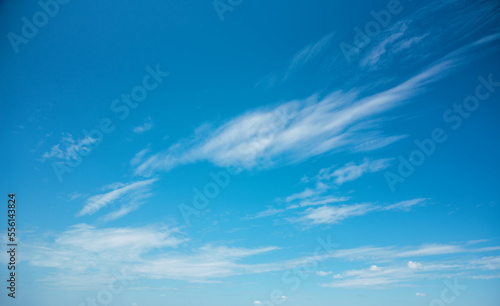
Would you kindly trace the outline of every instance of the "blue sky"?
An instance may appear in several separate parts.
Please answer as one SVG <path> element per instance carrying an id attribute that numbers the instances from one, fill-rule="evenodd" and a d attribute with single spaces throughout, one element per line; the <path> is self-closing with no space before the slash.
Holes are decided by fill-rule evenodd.
<path id="1" fill-rule="evenodd" d="M 499 174 L 498 151 L 500 80 L 500 7 L 497 1 L 269 1 L 197 1 L 188 3 L 148 0 L 139 3 L 112 0 L 100 3 L 40 1 L 34 2 L 2 1 L 0 5 L 0 28 L 5 36 L 0 43 L 1 169 L 0 184 L 3 195 L 16 192 L 17 206 L 18 255 L 16 300 L 8 297 L 5 287 L 0 296 L 1 305 L 292 305 L 498 305 L 500 280 Z M 1 279 L 7 278 L 6 229 L 2 229 Z"/>

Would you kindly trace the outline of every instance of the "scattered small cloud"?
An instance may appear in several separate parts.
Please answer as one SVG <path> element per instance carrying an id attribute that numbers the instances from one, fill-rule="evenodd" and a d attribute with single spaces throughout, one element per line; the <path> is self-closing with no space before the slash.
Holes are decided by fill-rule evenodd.
<path id="1" fill-rule="evenodd" d="M 378 271 L 382 270 L 382 268 L 375 265 L 373 265 L 367 270 L 372 271 Z"/>
<path id="2" fill-rule="evenodd" d="M 44 162 L 51 159 L 68 160 L 73 159 L 77 159 L 77 155 L 79 151 L 90 151 L 93 143 L 100 141 L 99 139 L 93 138 L 89 135 L 87 135 L 83 138 L 75 140 L 71 134 L 67 133 L 63 133 L 61 138 L 59 144 L 55 145 L 48 151 L 43 154 L 40 160 Z"/>
<path id="3" fill-rule="evenodd" d="M 153 124 L 151 119 L 149 116 L 144 123 L 140 125 L 133 128 L 133 132 L 136 134 L 140 134 L 138 135 L 145 133 L 145 132 L 150 130 L 153 128 Z"/>
<path id="4" fill-rule="evenodd" d="M 329 271 L 328 272 L 324 271 L 316 271 L 316 275 L 320 276 L 322 277 L 327 276 L 333 273 Z"/>
<path id="5" fill-rule="evenodd" d="M 343 183 L 355 180 L 368 173 L 374 173 L 380 171 L 389 167 L 394 159 L 393 158 L 381 159 L 371 161 L 366 158 L 361 163 L 357 164 L 353 162 L 348 163 L 342 167 L 336 169 L 328 168 L 320 170 L 318 176 L 320 181 L 329 181 L 333 179 L 334 183 L 338 185 L 342 185 Z"/>
<path id="6" fill-rule="evenodd" d="M 422 268 L 422 264 L 418 262 L 409 261 L 407 265 L 409 267 L 407 268 L 414 269 L 420 269 Z"/>

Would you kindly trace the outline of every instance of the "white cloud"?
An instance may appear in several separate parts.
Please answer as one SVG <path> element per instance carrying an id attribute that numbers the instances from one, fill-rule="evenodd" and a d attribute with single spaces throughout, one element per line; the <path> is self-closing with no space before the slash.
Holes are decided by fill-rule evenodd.
<path id="1" fill-rule="evenodd" d="M 332 224 L 336 224 L 343 220 L 353 217 L 365 215 L 372 212 L 383 211 L 396 211 L 400 210 L 404 211 L 408 211 L 411 207 L 425 203 L 425 199 L 415 199 L 397 203 L 383 207 L 379 205 L 371 203 L 335 205 L 326 205 L 328 201 L 323 202 L 319 201 L 316 205 L 324 205 L 316 208 L 312 207 L 307 209 L 301 213 L 302 216 L 298 218 L 290 218 L 289 220 L 293 222 L 300 222 L 309 225 Z M 312 206 L 315 202 L 307 202 L 308 206 Z M 346 200 L 348 199 L 334 198 L 336 200 Z M 297 205 L 292 208 L 299 208 Z"/>
<path id="2" fill-rule="evenodd" d="M 177 230 L 173 229 L 163 228 L 153 229 L 152 227 L 132 228 L 107 228 L 101 229 L 85 224 L 78 224 L 60 235 L 54 240 L 57 245 L 79 248 L 86 251 L 93 252 L 103 252 L 113 250 L 122 252 L 128 249 L 135 250 L 129 255 L 136 256 L 132 253 L 136 252 L 139 254 L 155 248 L 170 247 L 175 247 L 186 240 L 178 237 Z"/>
<path id="3" fill-rule="evenodd" d="M 263 86 L 267 89 L 286 81 L 295 75 L 303 68 L 310 65 L 315 62 L 316 59 L 321 59 L 328 51 L 332 46 L 334 34 L 333 32 L 326 35 L 317 41 L 309 44 L 304 47 L 295 54 L 290 61 L 286 70 L 282 73 L 268 75 L 260 80 L 255 86 Z"/>
<path id="4" fill-rule="evenodd" d="M 341 185 L 346 182 L 354 180 L 368 173 L 372 173 L 380 171 L 390 166 L 392 161 L 395 159 L 391 158 L 385 159 L 380 159 L 371 161 L 366 158 L 361 163 L 357 164 L 353 162 L 348 163 L 342 167 L 334 170 L 330 168 L 320 170 L 318 176 L 320 180 L 324 180 L 328 181 L 332 179 L 336 185 Z"/>
<path id="5" fill-rule="evenodd" d="M 148 119 L 148 121 L 138 126 L 133 128 L 133 132 L 136 134 L 143 134 L 144 132 L 148 131 L 153 128 L 153 125 L 150 119 Z"/>
<path id="6" fill-rule="evenodd" d="M 420 279 L 453 278 L 482 278 L 487 279 L 500 277 L 498 273 L 500 266 L 490 266 L 489 269 L 483 269 L 484 266 L 479 262 L 484 261 L 488 263 L 494 262 L 500 258 L 500 257 L 485 257 L 478 259 L 468 259 L 470 258 L 450 260 L 444 256 L 445 261 L 431 262 L 424 264 L 409 261 L 406 265 L 399 262 L 397 254 L 397 250 L 392 250 L 386 254 L 396 262 L 388 266 L 380 267 L 373 265 L 367 269 L 350 270 L 336 274 L 333 277 L 334 281 L 330 283 L 321 285 L 328 287 L 349 288 L 362 288 L 366 287 L 379 288 L 385 288 L 396 285 L 407 284 Z M 470 249 L 463 252 L 473 253 L 477 250 Z M 352 261 L 352 258 L 346 257 Z M 425 256 L 431 256 L 427 254 Z"/>
<path id="7" fill-rule="evenodd" d="M 417 247 L 398 248 L 392 247 L 381 247 L 365 246 L 356 248 L 339 250 L 334 252 L 331 256 L 337 258 L 343 258 L 352 261 L 376 261 L 383 262 L 408 258 L 435 256 L 466 253 L 487 252 L 500 250 L 500 247 L 484 248 L 476 248 L 478 249 L 466 248 L 460 244 L 425 244 Z"/>
<path id="8" fill-rule="evenodd" d="M 362 88 L 352 88 L 331 92 L 325 96 L 313 95 L 305 99 L 292 101 L 270 108 L 264 108 L 250 111 L 214 128 L 206 126 L 197 130 L 195 136 L 190 139 L 180 141 L 168 149 L 152 155 L 136 167 L 136 174 L 149 175 L 159 170 L 167 171 L 180 165 L 202 161 L 208 161 L 220 167 L 232 166 L 242 169 L 269 167 L 279 164 L 300 162 L 309 158 L 331 151 L 359 150 L 366 151 L 380 148 L 406 136 L 394 135 L 384 136 L 379 129 L 383 123 L 380 116 L 413 98 L 429 85 L 444 78 L 459 67 L 473 58 L 472 52 L 499 39 L 500 34 L 484 38 L 456 50 L 441 58 L 411 77 L 390 88 L 386 88 L 368 96 L 362 94 Z M 358 147 L 365 141 L 371 142 L 368 146 Z"/>
<path id="9" fill-rule="evenodd" d="M 372 271 L 379 271 L 383 269 L 375 265 L 371 265 L 373 266 L 370 266 L 369 270 Z"/>
<path id="10" fill-rule="evenodd" d="M 417 291 L 416 296 L 420 296 L 424 297 L 428 295 L 424 293 L 420 293 L 418 292 Z"/>
<path id="11" fill-rule="evenodd" d="M 150 152 L 150 149 L 148 148 L 146 148 L 142 150 L 135 154 L 130 163 L 132 165 L 130 166 L 135 166 L 139 164 L 139 163 L 143 161 L 144 156 Z"/>
<path id="12" fill-rule="evenodd" d="M 71 134 L 67 133 L 63 133 L 59 144 L 53 146 L 50 151 L 44 153 L 41 158 L 41 161 L 45 161 L 51 159 L 57 159 L 64 160 L 77 159 L 77 155 L 79 151 L 88 151 L 92 149 L 92 144 L 100 140 L 87 136 L 83 138 L 75 140 Z"/>
<path id="13" fill-rule="evenodd" d="M 293 58 L 290 63 L 288 68 L 284 75 L 282 80 L 285 81 L 295 73 L 309 62 L 315 58 L 323 54 L 329 47 L 331 43 L 334 33 L 329 33 L 318 41 L 313 44 L 308 45 L 295 54 Z"/>
<path id="14" fill-rule="evenodd" d="M 140 181 L 128 184 L 116 183 L 106 187 L 106 189 L 110 188 L 114 190 L 105 193 L 92 196 L 87 199 L 83 208 L 78 212 L 77 216 L 92 215 L 104 207 L 112 203 L 119 201 L 123 201 L 125 202 L 118 211 L 111 212 L 111 213 L 104 217 L 105 221 L 113 220 L 122 216 L 134 210 L 143 203 L 141 202 L 150 195 L 148 191 L 151 184 L 158 180 L 157 178 Z"/>
<path id="15" fill-rule="evenodd" d="M 306 189 L 305 192 L 287 197 L 285 201 L 287 202 L 292 201 L 286 208 L 281 209 L 273 208 L 272 207 L 246 218 L 251 219 L 260 218 L 272 216 L 284 213 L 290 210 L 300 209 L 305 207 L 316 206 L 320 206 L 333 203 L 346 202 L 350 197 L 321 196 L 314 196 L 315 193 L 308 194 L 309 189 Z M 293 201 L 296 199 L 300 199 L 302 200 Z M 311 198 L 308 199 L 309 195 Z"/>
<path id="16" fill-rule="evenodd" d="M 230 276 L 273 272 L 287 270 L 309 262 L 318 262 L 331 260 L 357 262 L 385 262 L 384 266 L 374 265 L 358 270 L 351 270 L 335 274 L 333 278 L 334 282 L 324 286 L 349 287 L 378 286 L 410 281 L 418 277 L 441 277 L 453 275 L 457 271 L 468 277 L 494 278 L 500 267 L 500 257 L 496 256 L 483 257 L 461 261 L 429 263 L 424 264 L 418 269 L 408 268 L 408 261 L 404 261 L 404 265 L 400 264 L 402 257 L 421 257 L 465 253 L 492 252 L 493 248 L 473 249 L 455 245 L 446 252 L 429 252 L 429 245 L 402 248 L 386 247 L 365 247 L 333 250 L 317 255 L 275 262 L 249 264 L 244 261 L 253 256 L 266 254 L 281 249 L 275 246 L 248 248 L 230 246 L 219 243 L 206 244 L 201 246 L 194 245 L 179 229 L 156 225 L 136 228 L 128 227 L 98 228 L 85 224 L 78 224 L 61 233 L 53 235 L 38 235 L 35 241 L 25 241 L 26 248 L 22 260 L 29 262 L 32 266 L 52 268 L 43 281 L 61 287 L 71 284 L 81 289 L 90 286 L 99 286 L 110 281 L 113 271 L 125 270 L 133 279 L 169 279 L 193 282 L 211 282 Z M 318 271 L 316 275 L 325 276 L 332 273 Z M 442 250 L 447 245 L 440 245 Z"/>
<path id="17" fill-rule="evenodd" d="M 322 277 L 332 274 L 332 272 L 320 271 L 316 271 L 316 273 L 317 275 Z"/>
<path id="18" fill-rule="evenodd" d="M 408 261 L 406 265 L 397 264 L 401 258 L 411 254 L 420 254 L 419 257 L 431 257 L 443 255 L 466 253 L 490 252 L 482 249 L 466 249 L 461 246 L 449 245 L 440 245 L 444 247 L 450 251 L 446 252 L 439 251 L 437 248 L 435 252 L 428 252 L 429 246 L 425 245 L 410 251 L 403 251 L 402 249 L 388 248 L 378 248 L 364 247 L 356 249 L 338 251 L 338 254 L 332 254 L 333 257 L 343 258 L 350 261 L 367 261 L 380 260 L 386 262 L 396 262 L 396 264 L 382 268 L 373 268 L 347 271 L 334 275 L 335 282 L 324 285 L 334 287 L 385 287 L 391 284 L 402 283 L 414 280 L 420 278 L 448 278 L 452 277 L 469 278 L 479 278 L 484 279 L 499 278 L 500 276 L 496 271 L 500 270 L 500 256 L 493 256 L 471 259 L 469 255 L 463 259 L 448 260 L 449 256 L 441 257 L 446 260 L 442 262 L 431 262 L 423 264 L 419 262 Z M 494 247 L 490 249 L 500 250 Z"/>
<path id="19" fill-rule="evenodd" d="M 355 288 L 366 287 L 378 287 L 385 286 L 406 280 L 412 276 L 408 269 L 403 267 L 397 266 L 386 267 L 382 268 L 375 265 L 372 265 L 369 269 L 351 270 L 334 275 L 334 282 L 329 284 L 325 284 L 322 286 L 347 288 L 351 287 Z"/>
<path id="20" fill-rule="evenodd" d="M 487 257 L 483 257 L 479 259 L 477 259 L 471 260 L 471 264 L 483 270 L 500 270 L 500 256 L 489 256 Z"/>
<path id="21" fill-rule="evenodd" d="M 478 1 L 471 3 L 452 1 L 430 1 L 404 19 L 395 23 L 383 31 L 374 39 L 374 43 L 364 51 L 360 60 L 360 67 L 371 70 L 391 69 L 395 63 L 409 67 L 417 67 L 433 55 L 440 55 L 440 51 L 435 48 L 436 44 L 443 46 L 443 50 L 454 47 L 457 43 L 462 43 L 479 31 L 494 33 L 494 26 L 498 21 L 498 7 L 487 1 Z M 444 23 L 437 26 L 428 23 L 429 16 L 438 16 Z M 493 29 L 489 31 L 484 29 Z"/>
<path id="22" fill-rule="evenodd" d="M 419 92 L 426 85 L 441 79 L 452 69 L 461 63 L 462 58 L 455 54 L 437 62 L 413 77 L 391 88 L 369 96 L 361 97 L 358 90 L 352 90 L 348 93 L 339 91 L 331 93 L 324 97 L 314 95 L 306 99 L 288 102 L 271 109 L 261 109 L 252 111 L 237 117 L 214 129 L 201 129 L 195 137 L 189 140 L 183 141 L 164 151 L 150 156 L 136 168 L 136 174 L 147 175 L 159 170 L 169 170 L 180 165 L 206 160 L 218 166 L 234 166 L 240 168 L 268 167 L 279 162 L 289 163 L 301 161 L 334 150 L 351 150 L 366 140 L 372 141 L 377 127 L 371 119 L 393 109 Z"/>
<path id="23" fill-rule="evenodd" d="M 420 279 L 460 277 L 463 278 L 467 277 L 469 278 L 477 275 L 478 271 L 477 267 L 472 266 L 468 260 L 457 260 L 453 261 L 448 261 L 432 263 L 428 263 L 424 265 L 410 261 L 407 265 L 403 265 L 397 262 L 388 266 L 380 267 L 373 265 L 367 269 L 351 270 L 340 273 L 334 275 L 334 282 L 322 285 L 327 287 L 350 288 L 361 288 L 365 287 L 384 288 L 394 285 L 406 284 L 414 281 Z"/>
<path id="24" fill-rule="evenodd" d="M 69 200 L 71 201 L 84 197 L 85 195 L 81 193 L 76 192 L 69 195 Z"/>
<path id="25" fill-rule="evenodd" d="M 284 268 L 282 265 L 266 264 L 245 264 L 239 262 L 249 257 L 266 253 L 280 249 L 275 247 L 246 248 L 207 244 L 199 247 L 195 246 L 179 249 L 190 242 L 179 229 L 162 226 L 152 226 L 137 228 L 126 227 L 122 228 L 98 228 L 85 224 L 79 224 L 62 233 L 36 241 L 27 244 L 26 259 L 31 265 L 39 267 L 50 267 L 52 272 L 45 280 L 50 283 L 62 285 L 71 278 L 72 284 L 95 285 L 106 283 L 107 279 L 100 277 L 125 269 L 132 278 L 171 279 L 201 282 L 234 275 L 260 273 Z"/>
<path id="26" fill-rule="evenodd" d="M 422 268 L 422 264 L 417 262 L 409 261 L 407 265 L 409 267 L 407 268 L 414 269 L 418 269 Z"/>
<path id="27" fill-rule="evenodd" d="M 408 137 L 408 135 L 388 136 L 384 136 L 379 133 L 372 133 L 367 135 L 363 143 L 354 146 L 352 150 L 355 152 L 367 152 L 372 151 L 386 147 L 396 142 Z"/>
<path id="28" fill-rule="evenodd" d="M 427 199 L 421 198 L 417 198 L 419 199 L 416 199 L 405 201 L 400 202 L 390 205 L 383 207 L 382 210 L 400 210 L 407 211 L 416 206 L 420 205 L 424 205 Z"/>
<path id="29" fill-rule="evenodd" d="M 262 305 L 262 302 L 260 301 L 254 301 L 254 304 L 257 305 Z"/>
<path id="30" fill-rule="evenodd" d="M 291 202 L 298 199 L 304 199 L 309 198 L 318 194 L 322 192 L 322 190 L 315 190 L 307 188 L 303 191 L 286 197 L 285 201 L 287 202 Z"/>
<path id="31" fill-rule="evenodd" d="M 266 210 L 258 213 L 254 216 L 248 218 L 251 219 L 262 218 L 264 217 L 273 216 L 277 214 L 281 213 L 285 211 L 284 209 L 279 209 L 269 208 Z"/>
<path id="32" fill-rule="evenodd" d="M 463 252 L 466 250 L 462 246 L 458 245 L 453 245 L 431 244 L 428 245 L 424 245 L 420 248 L 415 250 L 406 251 L 399 254 L 398 253 L 398 257 L 402 257 L 423 256 L 429 256 L 436 255 L 451 254 Z"/>
<path id="33" fill-rule="evenodd" d="M 316 206 L 335 203 L 348 201 L 350 198 L 345 196 L 341 197 L 331 196 L 318 196 L 320 197 L 315 197 L 311 199 L 306 199 L 298 202 L 299 206 L 301 207 L 312 206 Z"/>
<path id="34" fill-rule="evenodd" d="M 303 216 L 296 221 L 298 221 L 313 225 L 322 224 L 335 224 L 347 218 L 364 215 L 374 210 L 373 205 L 367 204 L 354 204 L 352 205 L 330 206 L 324 206 L 317 208 L 310 208 L 305 211 Z"/>
<path id="35" fill-rule="evenodd" d="M 78 224 L 63 232 L 54 236 L 44 236 L 47 240 L 37 241 L 29 243 L 27 247 L 30 250 L 26 252 L 27 259 L 31 265 L 41 267 L 49 267 L 53 269 L 54 274 L 49 278 L 50 282 L 63 282 L 69 278 L 76 281 L 68 284 L 77 284 L 89 282 L 87 286 L 93 281 L 98 284 L 107 282 L 106 278 L 101 280 L 100 276 L 105 275 L 112 276 L 111 271 L 120 271 L 128 263 L 140 261 L 142 256 L 155 249 L 175 248 L 188 240 L 175 229 L 165 227 L 115 228 L 104 228 L 100 229 L 86 224 Z"/>
<path id="36" fill-rule="evenodd" d="M 425 204 L 426 200 L 422 198 L 403 201 L 394 204 L 383 206 L 371 203 L 332 205 L 331 204 L 347 202 L 351 199 L 348 197 L 324 196 L 317 196 L 319 190 L 306 189 L 302 192 L 286 198 L 286 202 L 291 201 L 290 205 L 285 208 L 281 209 L 271 207 L 254 215 L 246 218 L 249 219 L 262 218 L 290 212 L 300 215 L 297 217 L 288 217 L 287 220 L 293 223 L 299 222 L 309 226 L 325 224 L 337 224 L 341 221 L 353 217 L 365 215 L 372 212 L 389 211 L 409 211 L 413 207 Z"/>
<path id="37" fill-rule="evenodd" d="M 305 215 L 299 221 L 305 222 L 312 221 L 313 224 L 326 223 L 332 224 L 349 217 L 353 216 L 362 215 L 373 210 L 377 210 L 381 207 L 370 203 L 359 206 L 352 205 L 334 206 L 326 206 L 330 204 L 346 202 L 351 198 L 346 196 L 322 195 L 332 188 L 331 181 L 337 186 L 349 181 L 353 181 L 365 174 L 380 171 L 390 166 L 393 159 L 391 158 L 372 160 L 365 158 L 362 162 L 358 163 L 350 162 L 339 168 L 334 167 L 324 168 L 319 171 L 312 179 L 307 179 L 308 182 L 312 180 L 315 184 L 314 188 L 307 187 L 302 191 L 286 197 L 283 201 L 289 204 L 285 209 L 270 208 L 257 214 L 250 218 L 258 218 L 270 216 L 285 212 L 286 210 L 297 209 L 314 206 L 322 206 L 318 208 L 306 210 L 301 214 Z M 425 199 L 418 199 L 403 202 L 388 206 L 384 210 L 407 210 L 412 206 L 416 205 Z"/>

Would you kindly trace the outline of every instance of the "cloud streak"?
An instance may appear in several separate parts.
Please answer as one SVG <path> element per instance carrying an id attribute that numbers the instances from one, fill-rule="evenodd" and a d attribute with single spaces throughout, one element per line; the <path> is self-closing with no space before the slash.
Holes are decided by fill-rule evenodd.
<path id="1" fill-rule="evenodd" d="M 390 158 L 386 159 L 380 159 L 372 161 L 365 158 L 362 163 L 357 164 L 353 162 L 348 163 L 342 167 L 334 170 L 330 169 L 321 169 L 319 175 L 319 180 L 325 180 L 329 181 L 333 178 L 334 184 L 341 185 L 345 182 L 353 181 L 368 173 L 374 173 L 382 170 L 389 167 L 394 159 Z"/>
<path id="2" fill-rule="evenodd" d="M 335 91 L 323 97 L 314 95 L 302 100 L 296 100 L 271 108 L 254 110 L 233 119 L 213 129 L 200 129 L 192 139 L 179 142 L 166 150 L 149 156 L 135 168 L 136 175 L 150 175 L 157 171 L 167 171 L 179 165 L 207 161 L 222 167 L 230 166 L 247 169 L 299 162 L 327 152 L 347 150 L 356 151 L 368 151 L 382 148 L 406 136 L 402 135 L 384 136 L 379 129 L 379 123 L 373 119 L 401 105 L 412 98 L 428 85 L 438 81 L 466 62 L 472 51 L 498 38 L 497 36 L 481 40 L 450 53 L 407 80 L 393 87 L 368 96 L 362 96 L 357 88 L 347 91 Z M 371 146 L 358 147 L 365 141 L 372 142 Z"/>
<path id="3" fill-rule="evenodd" d="M 415 199 L 401 202 L 386 206 L 381 206 L 373 203 L 351 204 L 346 204 L 338 206 L 327 205 L 316 208 L 309 208 L 302 212 L 302 216 L 298 218 L 290 218 L 290 222 L 298 222 L 303 223 L 308 226 L 313 226 L 325 224 L 331 225 L 340 223 L 340 221 L 350 218 L 365 215 L 372 212 L 381 211 L 409 211 L 412 207 L 425 204 L 426 199 Z"/>
<path id="4" fill-rule="evenodd" d="M 114 184 L 108 187 L 113 189 L 109 192 L 92 196 L 86 199 L 84 207 L 77 213 L 77 216 L 82 216 L 95 214 L 97 212 L 108 205 L 123 200 L 121 201 L 127 202 L 117 211 L 112 212 L 104 217 L 106 221 L 114 220 L 134 210 L 142 204 L 141 199 L 147 198 L 150 194 L 148 192 L 151 185 L 159 179 L 156 178 L 140 181 L 128 184 Z"/>

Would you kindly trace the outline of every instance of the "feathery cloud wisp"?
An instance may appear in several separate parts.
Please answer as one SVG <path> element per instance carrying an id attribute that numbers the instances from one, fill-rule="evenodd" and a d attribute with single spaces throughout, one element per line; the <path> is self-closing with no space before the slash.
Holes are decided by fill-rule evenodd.
<path id="1" fill-rule="evenodd" d="M 111 214 L 105 217 L 107 221 L 115 219 L 122 216 L 131 211 L 137 208 L 140 202 L 139 198 L 143 199 L 148 196 L 149 186 L 158 180 L 156 177 L 148 180 L 139 181 L 125 185 L 121 184 L 115 184 L 111 187 L 113 190 L 106 193 L 92 196 L 87 199 L 83 208 L 78 212 L 77 216 L 92 215 L 104 207 L 119 200 L 123 199 L 128 202 L 118 211 Z"/>
<path id="2" fill-rule="evenodd" d="M 486 44 L 498 39 L 498 35 L 471 43 L 443 57 L 425 69 L 397 85 L 368 96 L 362 96 L 359 89 L 332 92 L 324 97 L 313 95 L 303 100 L 295 100 L 270 109 L 258 109 L 237 117 L 214 129 L 201 129 L 195 137 L 189 140 L 179 142 L 168 149 L 145 158 L 135 169 L 137 175 L 148 175 L 161 170 L 167 171 L 180 165 L 202 161 L 209 161 L 220 167 L 232 166 L 243 169 L 266 167 L 277 164 L 299 162 L 326 152 L 346 150 L 359 150 L 359 144 L 367 141 L 377 144 L 363 148 L 364 151 L 379 149 L 405 136 L 399 135 L 383 136 L 373 118 L 391 110 L 412 98 L 428 85 L 442 79 L 456 68 L 469 61 L 470 53 Z"/>

